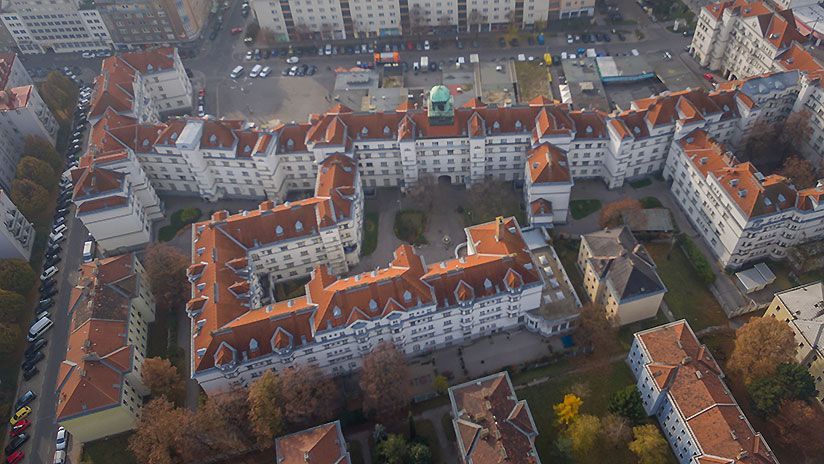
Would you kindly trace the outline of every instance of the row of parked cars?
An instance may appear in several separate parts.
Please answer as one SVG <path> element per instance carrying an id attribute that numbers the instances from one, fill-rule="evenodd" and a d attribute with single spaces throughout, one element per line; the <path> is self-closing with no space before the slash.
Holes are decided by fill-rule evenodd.
<path id="1" fill-rule="evenodd" d="M 23 376 L 27 382 L 39 373 L 38 364 L 46 358 L 43 350 L 48 344 L 45 334 L 55 325 L 50 315 L 58 293 L 56 278 L 61 260 L 61 243 L 66 239 L 67 227 L 66 220 L 69 210 L 73 185 L 69 179 L 63 178 L 60 182 L 56 208 L 46 249 L 42 272 L 40 276 L 39 299 L 36 311 L 36 316 L 28 331 L 27 338 L 29 344 L 24 353 L 24 360 L 22 364 Z M 10 419 L 10 440 L 5 449 L 6 457 L 5 464 L 16 464 L 22 462 L 26 454 L 21 448 L 30 438 L 27 431 L 33 422 L 28 418 L 32 412 L 31 403 L 38 397 L 33 391 L 29 390 L 15 402 L 15 412 Z M 77 166 L 79 155 L 82 149 L 84 134 L 88 125 L 87 114 L 92 89 L 88 86 L 83 86 L 80 90 L 74 121 L 75 130 L 66 153 L 66 162 L 69 167 Z M 64 464 L 66 459 L 67 435 L 65 428 L 59 427 L 53 464 Z M 90 240 L 84 246 L 84 260 L 90 260 L 93 253 Z"/>

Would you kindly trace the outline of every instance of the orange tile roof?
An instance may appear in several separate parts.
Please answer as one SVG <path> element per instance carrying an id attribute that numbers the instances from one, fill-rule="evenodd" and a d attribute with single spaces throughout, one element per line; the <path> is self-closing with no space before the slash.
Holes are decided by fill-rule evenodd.
<path id="1" fill-rule="evenodd" d="M 5 89 L 8 84 L 8 80 L 10 76 L 11 70 L 14 64 L 14 60 L 17 58 L 15 53 L 0 53 L 0 89 Z"/>
<path id="2" fill-rule="evenodd" d="M 569 183 L 572 179 L 570 173 L 566 154 L 554 145 L 548 143 L 544 143 L 529 151 L 527 159 L 527 169 L 532 183 Z"/>
<path id="3" fill-rule="evenodd" d="M 797 70 L 805 74 L 811 79 L 820 81 L 824 80 L 824 65 L 816 60 L 811 53 L 798 43 L 793 43 L 790 47 L 776 58 L 779 65 L 786 70 Z"/>
<path id="4" fill-rule="evenodd" d="M 453 418 L 453 426 L 458 439 L 461 462 L 471 462 L 475 464 L 498 464 L 504 461 L 513 464 L 538 464 L 539 460 L 534 443 L 538 433 L 528 405 L 525 400 L 518 400 L 507 372 L 502 372 L 456 386 L 449 389 Z"/>
<path id="5" fill-rule="evenodd" d="M 350 464 L 351 460 L 344 441 L 339 420 L 281 437 L 276 440 L 276 464 Z"/>
<path id="6" fill-rule="evenodd" d="M 118 55 L 117 57 L 142 74 L 149 74 L 160 71 L 165 71 L 174 67 L 174 58 L 176 53 L 174 47 L 163 47 L 132 52 L 125 52 Z"/>
<path id="7" fill-rule="evenodd" d="M 73 197 L 78 200 L 86 197 L 99 195 L 114 192 L 122 192 L 125 177 L 124 173 L 102 168 L 97 168 L 93 165 L 86 168 L 75 168 L 70 171 L 74 184 L 74 192 Z"/>
<path id="8" fill-rule="evenodd" d="M 767 7 L 764 2 L 759 1 L 739 0 L 729 0 L 727 1 L 709 4 L 704 7 L 715 19 L 720 19 L 725 10 L 730 10 L 734 14 L 743 17 L 759 16 L 772 13 L 772 10 Z"/>
<path id="9" fill-rule="evenodd" d="M 134 90 L 134 82 L 136 78 L 134 69 L 117 57 L 110 57 L 103 60 L 101 68 L 101 74 L 95 78 L 94 87 L 90 101 L 89 117 L 94 118 L 103 114 L 107 108 L 111 108 L 118 113 L 128 113 L 132 112 L 135 95 Z"/>
<path id="10" fill-rule="evenodd" d="M 34 87 L 31 84 L 26 86 L 16 87 L 4 90 L 0 90 L 0 111 L 7 111 L 19 109 L 27 107 Z"/>
<path id="11" fill-rule="evenodd" d="M 138 277 L 135 271 L 135 254 L 126 254 L 82 264 L 76 286 L 71 289 L 68 311 L 71 318 L 67 352 L 59 370 L 56 389 L 57 393 L 56 418 L 60 421 L 119 405 L 121 401 L 122 385 L 126 374 L 132 370 L 134 347 L 127 342 L 131 299 L 140 293 Z"/>
<path id="12" fill-rule="evenodd" d="M 683 417 L 702 454 L 694 458 L 701 462 L 712 462 L 701 459 L 706 458 L 732 464 L 778 464 L 776 459 L 760 434 L 754 431 L 724 383 L 721 369 L 705 346 L 701 345 L 689 325 L 682 320 L 637 333 L 635 337 L 649 356 L 649 363 L 645 367 L 656 380 L 658 387 L 669 395 L 674 405 Z"/>
<path id="13" fill-rule="evenodd" d="M 544 198 L 538 198 L 530 203 L 530 208 L 533 216 L 537 216 L 542 215 L 547 215 L 552 213 L 552 203 Z"/>

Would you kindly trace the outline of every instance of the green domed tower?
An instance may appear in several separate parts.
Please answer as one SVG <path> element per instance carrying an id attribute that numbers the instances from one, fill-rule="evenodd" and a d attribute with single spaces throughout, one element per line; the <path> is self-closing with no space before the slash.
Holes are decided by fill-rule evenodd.
<path id="1" fill-rule="evenodd" d="M 431 125 L 452 125 L 454 120 L 454 109 L 453 98 L 448 88 L 442 85 L 436 85 L 430 90 L 427 105 L 428 118 Z"/>

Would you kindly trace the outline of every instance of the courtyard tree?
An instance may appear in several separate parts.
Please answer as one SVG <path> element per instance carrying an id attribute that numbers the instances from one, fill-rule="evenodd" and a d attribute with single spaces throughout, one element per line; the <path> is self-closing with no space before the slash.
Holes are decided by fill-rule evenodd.
<path id="1" fill-rule="evenodd" d="M 581 309 L 577 323 L 578 327 L 573 335 L 578 345 L 597 354 L 608 354 L 615 341 L 615 336 L 617 333 L 617 327 L 607 315 L 605 309 L 592 303 L 587 303 Z"/>
<path id="2" fill-rule="evenodd" d="M 4 259 L 0 261 L 0 288 L 23 295 L 25 295 L 29 293 L 37 280 L 37 276 L 27 261 L 20 259 Z"/>
<path id="3" fill-rule="evenodd" d="M 22 340 L 22 332 L 19 326 L 13 323 L 0 323 L 0 354 L 7 355 L 15 351 L 19 347 Z"/>
<path id="4" fill-rule="evenodd" d="M 13 180 L 12 185 L 12 189 L 10 197 L 12 201 L 28 220 L 35 224 L 46 224 L 48 216 L 49 195 L 46 189 L 31 180 L 18 178 Z"/>
<path id="5" fill-rule="evenodd" d="M 243 425 L 247 420 L 247 405 L 245 395 L 241 392 L 235 391 L 207 398 L 206 402 L 193 413 L 187 415 L 188 423 L 183 441 L 182 453 L 186 462 L 202 462 L 210 460 L 217 456 L 221 456 L 236 453 L 240 450 L 248 449 L 253 445 L 249 428 Z"/>
<path id="6" fill-rule="evenodd" d="M 769 417 L 777 412 L 784 397 L 785 392 L 781 383 L 775 376 L 766 377 L 756 379 L 746 385 L 751 400 L 754 407 L 762 416 Z"/>
<path id="7" fill-rule="evenodd" d="M 282 385 L 279 378 L 273 371 L 268 370 L 251 384 L 248 391 L 249 418 L 254 432 L 260 444 L 271 444 L 274 437 L 282 433 L 284 429 L 284 419 L 282 405 Z"/>
<path id="8" fill-rule="evenodd" d="M 821 411 L 815 406 L 800 400 L 792 400 L 783 402 L 777 415 L 772 416 L 769 420 L 773 427 L 773 433 L 771 437 L 783 446 L 797 451 L 797 463 L 815 463 L 824 453 L 824 422 Z"/>
<path id="9" fill-rule="evenodd" d="M 19 160 L 16 170 L 16 177 L 22 179 L 27 179 L 49 191 L 53 191 L 56 187 L 58 182 L 58 177 L 55 172 L 49 164 L 32 156 L 24 156 Z"/>
<path id="10" fill-rule="evenodd" d="M 409 408 L 408 381 L 408 368 L 405 357 L 390 342 L 383 342 L 364 357 L 360 378 L 359 386 L 363 394 L 363 411 L 368 415 L 386 421 L 402 417 Z"/>
<path id="11" fill-rule="evenodd" d="M 573 394 L 566 394 L 564 397 L 562 402 L 555 405 L 553 407 L 557 422 L 562 425 L 567 426 L 571 423 L 578 417 L 581 406 L 583 402 L 579 397 Z"/>
<path id="12" fill-rule="evenodd" d="M 796 345 L 793 333 L 786 323 L 770 317 L 759 317 L 751 320 L 736 331 L 735 345 L 728 362 L 728 369 L 742 377 L 746 384 L 757 379 L 772 376 L 780 364 L 791 362 L 795 359 Z"/>
<path id="13" fill-rule="evenodd" d="M 436 375 L 433 381 L 433 387 L 437 394 L 441 395 L 445 395 L 449 388 L 449 381 L 445 376 L 441 375 Z"/>
<path id="14" fill-rule="evenodd" d="M 609 401 L 608 410 L 612 413 L 623 417 L 629 420 L 634 426 L 644 421 L 646 414 L 643 406 L 642 399 L 635 385 L 628 385 L 612 394 Z"/>
<path id="15" fill-rule="evenodd" d="M 258 34 L 257 41 L 260 44 L 268 47 L 275 46 L 278 42 L 276 33 L 272 29 L 267 27 L 268 28 L 262 28 Z"/>
<path id="16" fill-rule="evenodd" d="M 779 142 L 782 148 L 781 154 L 785 157 L 793 153 L 800 153 L 803 142 L 808 139 L 812 131 L 810 123 L 812 114 L 805 109 L 800 111 L 792 112 L 780 126 L 780 131 Z"/>
<path id="17" fill-rule="evenodd" d="M 573 456 L 577 457 L 579 461 L 583 461 L 599 448 L 599 443 L 602 437 L 602 433 L 601 422 L 598 417 L 591 415 L 585 414 L 577 417 L 570 423 L 566 433 L 570 441 Z"/>
<path id="18" fill-rule="evenodd" d="M 26 300 L 21 294 L 6 290 L 0 290 L 0 323 L 8 323 L 21 321 L 24 313 L 27 308 Z"/>
<path id="19" fill-rule="evenodd" d="M 245 36 L 251 38 L 252 40 L 256 40 L 259 33 L 261 29 L 258 22 L 255 20 L 249 22 L 246 28 L 245 32 Z"/>
<path id="20" fill-rule="evenodd" d="M 632 198 L 624 198 L 619 200 L 605 204 L 601 210 L 599 220 L 599 224 L 601 228 L 617 227 L 625 223 L 624 218 L 627 218 L 626 224 L 632 228 L 639 228 L 644 226 L 643 206 L 639 200 Z"/>
<path id="21" fill-rule="evenodd" d="M 629 421 L 625 417 L 614 414 L 609 414 L 600 418 L 603 437 L 606 443 L 616 448 L 624 448 L 632 438 L 632 428 Z"/>
<path id="22" fill-rule="evenodd" d="M 168 400 L 176 404 L 180 404 L 182 402 L 185 389 L 184 382 L 177 368 L 167 359 L 155 357 L 145 359 L 141 372 L 141 378 L 143 382 L 149 389 L 154 397 L 164 397 Z"/>
<path id="23" fill-rule="evenodd" d="M 290 426 L 304 426 L 327 421 L 334 417 L 339 408 L 338 391 L 332 379 L 324 375 L 320 368 L 313 365 L 307 365 L 284 369 L 279 372 L 281 390 L 283 405 L 283 416 Z"/>
<path id="24" fill-rule="evenodd" d="M 511 183 L 488 178 L 482 181 L 472 184 L 469 190 L 469 203 L 468 220 L 470 225 L 488 222 L 499 216 L 517 216 L 520 212 L 520 198 L 512 187 Z"/>
<path id="25" fill-rule="evenodd" d="M 190 422 L 189 411 L 184 409 L 175 408 L 171 402 L 162 397 L 152 400 L 143 407 L 142 412 L 136 423 L 133 435 L 129 439 L 129 448 L 139 464 L 182 464 L 184 460 L 183 444 L 185 429 Z"/>
<path id="26" fill-rule="evenodd" d="M 788 178 L 797 189 L 804 189 L 815 186 L 819 176 L 816 168 L 811 162 L 800 156 L 789 156 L 784 161 L 780 174 Z"/>
<path id="27" fill-rule="evenodd" d="M 420 443 L 411 443 L 405 439 L 402 435 L 391 434 L 384 440 L 378 443 L 375 448 L 375 455 L 378 463 L 385 464 L 429 464 L 431 461 L 431 453 L 428 447 Z"/>
<path id="28" fill-rule="evenodd" d="M 815 396 L 816 390 L 815 380 L 807 369 L 796 362 L 781 363 L 777 369 L 775 376 L 782 386 L 785 393 L 785 397 L 792 400 L 803 400 L 811 398 Z"/>
<path id="29" fill-rule="evenodd" d="M 437 187 L 435 178 L 429 173 L 420 174 L 418 181 L 407 189 L 406 194 L 408 201 L 413 208 L 424 211 L 428 211 L 432 209 L 437 191 L 436 188 Z"/>
<path id="30" fill-rule="evenodd" d="M 157 309 L 161 311 L 170 311 L 181 308 L 185 305 L 190 292 L 186 272 L 190 260 L 180 251 L 171 245 L 164 243 L 155 243 L 148 247 L 145 254 L 144 263 L 148 276 L 149 284 L 156 301 Z"/>
<path id="31" fill-rule="evenodd" d="M 638 464 L 660 464 L 668 461 L 669 453 L 669 446 L 657 427 L 651 424 L 633 427 L 633 433 L 634 439 L 629 443 L 628 447 L 638 458 Z"/>

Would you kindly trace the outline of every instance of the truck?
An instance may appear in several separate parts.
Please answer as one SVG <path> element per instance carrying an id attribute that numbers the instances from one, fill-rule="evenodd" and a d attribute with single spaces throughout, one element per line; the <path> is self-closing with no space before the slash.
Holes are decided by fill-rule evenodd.
<path id="1" fill-rule="evenodd" d="M 597 55 L 596 50 L 592 48 L 588 48 L 586 51 L 586 56 L 590 58 L 595 58 Z"/>
<path id="2" fill-rule="evenodd" d="M 388 63 L 399 63 L 400 61 L 399 52 L 375 52 L 374 55 L 374 60 L 375 64 Z"/>
<path id="3" fill-rule="evenodd" d="M 428 57 L 426 56 L 422 56 L 420 59 L 420 66 L 421 70 L 426 71 L 428 70 L 429 62 Z"/>

